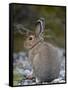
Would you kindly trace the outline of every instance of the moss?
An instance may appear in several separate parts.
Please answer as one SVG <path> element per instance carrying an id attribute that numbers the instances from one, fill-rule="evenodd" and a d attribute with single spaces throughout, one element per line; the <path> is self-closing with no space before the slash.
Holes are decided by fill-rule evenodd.
<path id="1" fill-rule="evenodd" d="M 17 73 L 14 69 L 13 74 L 13 85 L 15 86 L 19 84 L 19 82 L 20 82 L 25 79 L 25 77 L 19 73 Z"/>

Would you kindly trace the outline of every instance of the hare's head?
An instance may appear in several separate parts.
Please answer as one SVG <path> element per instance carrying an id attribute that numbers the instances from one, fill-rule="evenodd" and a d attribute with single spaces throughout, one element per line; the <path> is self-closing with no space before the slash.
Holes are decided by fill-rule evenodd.
<path id="1" fill-rule="evenodd" d="M 24 47 L 27 49 L 29 49 L 33 47 L 36 43 L 40 41 L 41 37 L 42 32 L 43 34 L 45 23 L 44 22 L 44 18 L 39 18 L 41 19 L 37 20 L 36 24 L 36 28 L 34 33 L 30 33 L 27 37 L 26 41 L 25 39 Z"/>

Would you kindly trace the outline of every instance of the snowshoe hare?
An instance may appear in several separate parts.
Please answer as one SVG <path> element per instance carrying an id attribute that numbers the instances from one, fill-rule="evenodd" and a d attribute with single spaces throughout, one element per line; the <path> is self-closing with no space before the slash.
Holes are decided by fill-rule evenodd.
<path id="1" fill-rule="evenodd" d="M 55 79 L 58 78 L 60 69 L 60 64 L 59 59 L 58 48 L 53 46 L 52 44 L 48 43 L 43 40 L 42 36 L 41 36 L 44 31 L 44 27 L 45 25 L 44 20 L 45 19 L 41 18 L 37 21 L 35 33 L 28 36 L 24 43 L 24 47 L 28 50 L 28 53 L 29 61 L 33 68 L 33 72 L 35 73 L 35 76 L 39 83 L 40 82 L 50 82 Z"/>

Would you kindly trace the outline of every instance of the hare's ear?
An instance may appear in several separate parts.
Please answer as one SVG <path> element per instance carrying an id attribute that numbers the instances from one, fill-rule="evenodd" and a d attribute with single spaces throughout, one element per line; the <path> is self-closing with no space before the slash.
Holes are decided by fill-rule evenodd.
<path id="1" fill-rule="evenodd" d="M 39 18 L 41 19 L 37 20 L 36 25 L 35 33 L 37 37 L 38 36 L 44 32 L 45 25 L 45 21 L 44 18 Z"/>

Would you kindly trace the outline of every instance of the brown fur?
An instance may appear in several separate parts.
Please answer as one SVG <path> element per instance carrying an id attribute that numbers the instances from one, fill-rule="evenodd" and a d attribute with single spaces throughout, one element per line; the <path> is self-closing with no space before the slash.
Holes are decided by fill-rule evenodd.
<path id="1" fill-rule="evenodd" d="M 57 78 L 58 78 L 60 69 L 60 64 L 59 59 L 58 48 L 57 48 L 50 44 L 46 42 L 45 42 L 42 40 L 36 45 L 32 48 L 31 47 L 41 39 L 37 39 L 34 35 L 33 37 L 33 41 L 29 41 L 27 37 L 27 40 L 25 42 L 25 46 L 28 50 L 29 48 L 29 61 L 33 67 L 34 72 L 37 79 L 41 82 L 49 82 Z"/>

